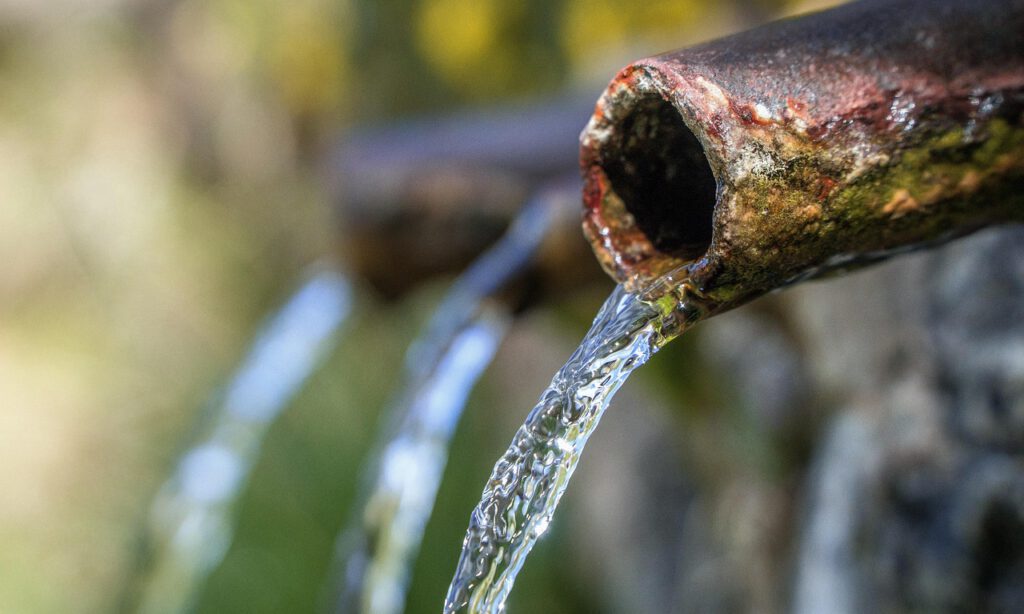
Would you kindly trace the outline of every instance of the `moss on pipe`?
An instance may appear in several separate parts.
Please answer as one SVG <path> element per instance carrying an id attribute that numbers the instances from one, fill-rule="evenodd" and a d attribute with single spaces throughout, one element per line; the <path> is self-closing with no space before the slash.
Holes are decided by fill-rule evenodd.
<path id="1" fill-rule="evenodd" d="M 623 70 L 604 93 L 582 138 L 586 234 L 607 272 L 637 292 L 657 281 L 671 285 L 685 280 L 724 310 L 778 287 L 830 271 L 865 264 L 912 247 L 945 240 L 990 224 L 1024 219 L 1024 10 L 1024 2 L 1004 0 L 964 7 L 954 1 L 863 2 L 776 24 L 697 47 L 637 62 Z M 696 158 L 704 159 L 714 179 L 700 180 L 705 172 Z"/>

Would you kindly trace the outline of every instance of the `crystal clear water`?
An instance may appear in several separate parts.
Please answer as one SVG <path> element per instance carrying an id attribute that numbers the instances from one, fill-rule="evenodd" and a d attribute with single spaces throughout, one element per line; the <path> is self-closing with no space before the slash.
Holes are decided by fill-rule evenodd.
<path id="1" fill-rule="evenodd" d="M 530 262 L 555 220 L 567 194 L 576 194 L 579 190 L 572 184 L 539 193 L 523 210 L 500 241 L 460 276 L 445 296 L 423 334 L 412 344 L 407 355 L 400 394 L 387 413 L 391 425 L 364 472 L 364 495 L 352 525 L 339 538 L 334 572 L 342 575 L 332 608 L 335 612 L 396 613 L 403 609 L 410 570 L 430 515 L 447 458 L 451 436 L 461 416 L 469 392 L 494 355 L 511 318 L 507 308 L 487 299 L 506 285 Z"/>
<path id="2" fill-rule="evenodd" d="M 433 375 L 418 388 L 416 397 L 409 406 L 408 420 L 380 453 L 372 493 L 362 509 L 361 527 L 347 537 L 360 543 L 348 554 L 345 574 L 346 589 L 337 609 L 344 611 L 386 614 L 402 612 L 411 567 L 432 509 L 447 459 L 450 439 L 469 394 L 479 376 L 490 362 L 506 330 L 509 318 L 505 313 L 486 310 L 460 332 L 437 364 Z"/>
<path id="3" fill-rule="evenodd" d="M 618 287 L 608 298 L 579 347 L 553 379 L 494 468 L 479 503 L 472 512 L 460 559 L 444 605 L 444 612 L 496 613 L 502 611 L 517 576 L 533 546 L 548 528 L 554 512 L 579 461 L 581 453 L 612 398 L 634 369 L 645 363 L 653 353 L 704 316 L 705 308 L 684 285 L 655 301 L 646 302 Z"/>
<path id="4" fill-rule="evenodd" d="M 155 613 L 187 611 L 208 573 L 220 562 L 232 538 L 234 505 L 244 487 L 267 430 L 329 350 L 334 334 L 350 310 L 350 285 L 344 277 L 333 271 L 316 272 L 262 329 L 245 360 L 230 383 L 221 402 L 211 407 L 197 443 L 183 452 L 172 476 L 161 488 L 151 508 L 139 585 L 130 587 L 124 609 Z"/>

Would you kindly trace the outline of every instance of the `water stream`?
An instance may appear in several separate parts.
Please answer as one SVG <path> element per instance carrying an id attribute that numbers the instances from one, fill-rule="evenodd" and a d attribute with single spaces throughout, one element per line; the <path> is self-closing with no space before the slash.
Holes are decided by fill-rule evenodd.
<path id="1" fill-rule="evenodd" d="M 210 571 L 220 562 L 232 540 L 234 509 L 270 426 L 330 350 L 335 333 L 350 310 L 351 292 L 347 279 L 332 270 L 316 271 L 259 333 L 249 353 L 222 397 L 207 413 L 196 443 L 183 452 L 170 478 L 162 486 L 151 507 L 137 585 L 130 586 L 121 609 L 149 613 L 187 612 Z"/>
<path id="2" fill-rule="evenodd" d="M 409 403 L 406 421 L 378 454 L 372 471 L 376 480 L 365 503 L 357 508 L 362 513 L 357 523 L 338 541 L 345 554 L 344 587 L 335 609 L 340 612 L 361 612 L 377 614 L 399 613 L 403 609 L 411 565 L 423 536 L 447 460 L 450 439 L 473 386 L 491 360 L 507 329 L 510 318 L 500 310 L 486 309 L 457 334 L 436 366 L 435 374 L 416 389 L 416 398 Z"/>
<path id="3" fill-rule="evenodd" d="M 584 447 L 614 395 L 631 373 L 654 353 L 704 316 L 706 307 L 684 284 L 655 301 L 647 302 L 618 286 L 600 309 L 589 332 L 564 366 L 559 370 L 493 470 L 479 503 L 472 512 L 460 559 L 444 605 L 444 612 L 500 613 L 529 552 L 545 531 L 576 467 Z"/>
<path id="4" fill-rule="evenodd" d="M 531 261 L 565 204 L 579 191 L 574 181 L 539 192 L 515 219 L 502 239 L 459 277 L 436 310 L 424 332 L 409 348 L 399 395 L 387 413 L 390 424 L 364 472 L 364 493 L 353 522 L 339 538 L 333 574 L 341 576 L 331 600 L 333 611 L 393 614 L 403 610 L 411 563 L 417 553 L 448 456 L 448 445 L 474 383 L 492 359 L 512 317 L 507 307 L 489 298 L 506 286 Z"/>

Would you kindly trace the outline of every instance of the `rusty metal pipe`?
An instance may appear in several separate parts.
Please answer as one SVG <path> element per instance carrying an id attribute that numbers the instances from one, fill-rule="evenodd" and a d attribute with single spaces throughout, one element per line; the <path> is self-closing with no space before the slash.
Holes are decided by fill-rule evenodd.
<path id="1" fill-rule="evenodd" d="M 635 62 L 620 72 L 601 97 L 581 139 L 581 163 L 584 176 L 584 230 L 606 272 L 635 292 L 659 281 L 678 285 L 684 278 L 721 311 L 783 285 L 841 267 L 857 266 L 909 247 L 948 239 L 993 223 L 1024 220 L 1024 0 L 992 0 L 976 3 L 953 0 L 911 0 L 897 2 L 867 1 L 772 24 L 720 40 Z"/>

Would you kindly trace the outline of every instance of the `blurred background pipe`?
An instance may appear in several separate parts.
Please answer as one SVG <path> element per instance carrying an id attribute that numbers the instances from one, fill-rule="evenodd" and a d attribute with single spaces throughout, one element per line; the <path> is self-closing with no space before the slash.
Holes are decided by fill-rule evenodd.
<path id="1" fill-rule="evenodd" d="M 427 118 L 379 127 L 366 127 L 350 132 L 330 158 L 325 169 L 338 220 L 341 255 L 347 266 L 385 298 L 396 298 L 423 281 L 437 275 L 459 273 L 501 236 L 521 207 L 543 184 L 576 174 L 579 133 L 593 109 L 593 94 L 568 93 L 552 100 L 497 107 L 443 118 Z M 586 268 L 591 255 L 579 235 L 577 206 L 567 201 L 537 263 L 549 291 L 577 279 L 596 280 L 596 267 Z"/>
<path id="2" fill-rule="evenodd" d="M 834 269 L 862 264 L 921 243 L 942 241 L 996 223 L 1024 218 L 1024 1 L 1004 0 L 981 3 L 911 0 L 892 3 L 870 0 L 770 25 L 688 49 L 639 61 L 622 70 L 604 93 L 582 138 L 581 162 L 585 178 L 585 232 L 603 266 L 617 280 L 638 291 L 665 275 L 670 286 L 684 277 L 723 310 L 772 289 Z"/>

